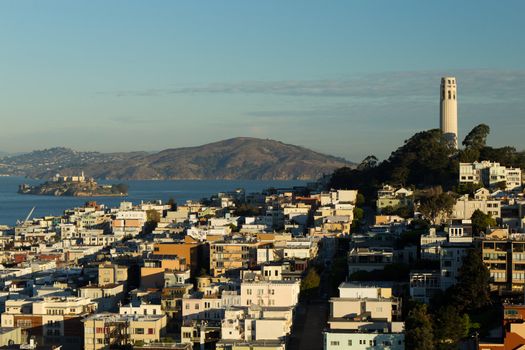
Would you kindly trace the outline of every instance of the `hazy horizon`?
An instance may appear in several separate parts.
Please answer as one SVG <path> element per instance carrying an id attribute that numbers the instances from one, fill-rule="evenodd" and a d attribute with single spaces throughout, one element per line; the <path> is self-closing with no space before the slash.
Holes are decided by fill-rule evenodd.
<path id="1" fill-rule="evenodd" d="M 485 123 L 491 127 L 490 144 L 496 146 L 511 145 L 524 150 L 525 142 L 521 135 L 525 122 L 525 48 L 523 41 L 525 3 L 518 1 L 499 3 L 488 1 L 393 2 L 303 1 L 228 2 L 114 1 L 58 2 L 21 1 L 0 3 L 0 20 L 4 30 L 0 32 L 3 53 L 0 57 L 0 87 L 3 97 L 0 107 L 0 152 L 16 153 L 59 146 L 85 151 L 116 152 L 149 151 L 195 146 L 239 136 L 269 138 L 358 162 L 371 153 L 383 159 L 415 132 L 438 127 L 440 76 L 456 76 L 458 82 L 459 140 L 476 124 Z"/>

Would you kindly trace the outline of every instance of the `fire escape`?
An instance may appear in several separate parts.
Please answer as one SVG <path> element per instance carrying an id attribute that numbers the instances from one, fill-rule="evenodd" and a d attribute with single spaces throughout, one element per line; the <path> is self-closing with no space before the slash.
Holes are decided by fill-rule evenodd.
<path id="1" fill-rule="evenodd" d="M 109 349 L 121 349 L 125 346 L 130 344 L 130 335 L 129 322 L 126 318 L 126 320 L 110 320 L 105 323 L 105 343 Z"/>

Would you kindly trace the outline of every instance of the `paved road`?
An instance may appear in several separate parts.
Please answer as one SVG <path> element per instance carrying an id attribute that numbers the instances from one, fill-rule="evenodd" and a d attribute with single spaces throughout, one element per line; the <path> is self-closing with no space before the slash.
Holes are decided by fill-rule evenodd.
<path id="1" fill-rule="evenodd" d="M 329 304 L 327 300 L 331 293 L 330 266 L 324 269 L 321 275 L 320 287 L 318 296 L 314 300 L 301 302 L 298 306 L 296 312 L 296 317 L 293 324 L 292 334 L 290 340 L 289 349 L 294 350 L 323 350 L 323 331 L 326 327 L 329 314 Z"/>
<path id="2" fill-rule="evenodd" d="M 294 350 L 323 350 L 323 336 L 322 332 L 326 325 L 328 314 L 328 303 L 324 300 L 316 300 L 309 303 L 302 303 L 298 306 L 296 319 L 294 322 L 293 329 L 289 345 L 289 349 Z"/>

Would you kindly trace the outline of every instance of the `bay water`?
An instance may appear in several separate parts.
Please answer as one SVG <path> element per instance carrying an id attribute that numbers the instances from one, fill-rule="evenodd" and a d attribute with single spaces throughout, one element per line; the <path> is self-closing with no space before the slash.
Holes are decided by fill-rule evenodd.
<path id="1" fill-rule="evenodd" d="M 306 182 L 293 180 L 285 181 L 271 180 L 267 181 L 263 180 L 159 180 L 99 181 L 99 183 L 114 183 L 123 182 L 129 186 L 128 196 L 122 197 L 63 197 L 17 194 L 18 186 L 23 183 L 34 185 L 44 182 L 43 180 L 28 179 L 23 177 L 9 176 L 0 178 L 0 225 L 14 225 L 17 220 L 24 220 L 32 208 L 36 207 L 32 217 L 40 217 L 48 215 L 60 215 L 66 209 L 81 206 L 87 201 L 92 200 L 110 207 L 117 207 L 121 201 L 130 201 L 137 204 L 143 201 L 161 200 L 165 202 L 172 198 L 179 204 L 183 204 L 187 200 L 198 200 L 202 198 L 208 198 L 215 193 L 230 191 L 243 187 L 247 193 L 259 192 L 267 188 L 284 188 L 305 185 Z"/>

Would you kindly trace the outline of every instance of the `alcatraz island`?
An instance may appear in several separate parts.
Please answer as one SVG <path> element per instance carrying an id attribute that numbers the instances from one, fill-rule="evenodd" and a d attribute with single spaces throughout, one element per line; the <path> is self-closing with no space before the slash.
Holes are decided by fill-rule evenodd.
<path id="1" fill-rule="evenodd" d="M 34 186 L 27 184 L 22 184 L 19 186 L 18 193 L 23 194 L 59 196 L 89 197 L 102 196 L 126 196 L 128 193 L 128 186 L 125 184 L 105 184 L 99 185 L 94 178 L 85 177 L 84 172 L 83 172 L 78 176 L 61 176 L 60 174 L 56 174 L 52 179 L 39 185 Z"/>

